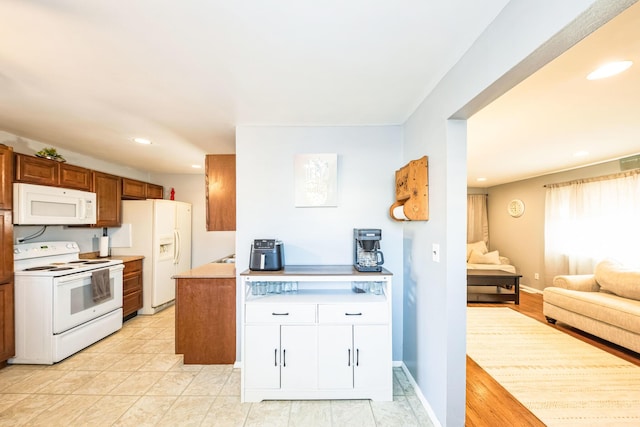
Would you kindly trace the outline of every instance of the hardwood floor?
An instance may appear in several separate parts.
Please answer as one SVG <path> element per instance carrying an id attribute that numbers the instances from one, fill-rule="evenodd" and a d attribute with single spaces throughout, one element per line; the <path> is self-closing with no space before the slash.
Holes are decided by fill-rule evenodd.
<path id="1" fill-rule="evenodd" d="M 471 359 L 467 357 L 466 425 L 467 426 L 546 426 L 539 419 L 518 401 Z M 520 305 L 509 303 L 468 303 L 468 306 L 479 306 L 488 307 L 493 306 L 508 307 L 588 343 L 617 356 L 640 367 L 640 355 L 631 351 L 572 328 L 559 325 L 551 325 L 546 322 L 542 312 L 542 295 L 520 291 Z"/>

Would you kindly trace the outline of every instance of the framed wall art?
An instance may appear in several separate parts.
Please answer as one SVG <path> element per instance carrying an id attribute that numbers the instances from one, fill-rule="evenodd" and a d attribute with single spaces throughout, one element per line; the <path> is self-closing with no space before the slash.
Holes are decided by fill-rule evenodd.
<path id="1" fill-rule="evenodd" d="M 337 207 L 337 153 L 329 153 L 327 154 L 296 154 L 294 161 L 295 207 Z"/>

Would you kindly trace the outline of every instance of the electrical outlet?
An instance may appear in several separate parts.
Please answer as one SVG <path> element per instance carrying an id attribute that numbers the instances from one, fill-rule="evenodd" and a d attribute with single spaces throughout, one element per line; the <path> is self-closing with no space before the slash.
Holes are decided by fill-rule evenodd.
<path id="1" fill-rule="evenodd" d="M 535 280 L 539 280 L 539 273 L 534 273 L 534 278 Z"/>
<path id="2" fill-rule="evenodd" d="M 432 257 L 434 262 L 440 262 L 440 249 L 439 244 L 434 243 L 432 246 Z"/>

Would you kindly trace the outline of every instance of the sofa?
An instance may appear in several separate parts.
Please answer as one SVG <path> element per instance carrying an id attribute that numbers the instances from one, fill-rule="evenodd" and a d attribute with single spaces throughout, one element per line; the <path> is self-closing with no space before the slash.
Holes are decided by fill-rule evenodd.
<path id="1" fill-rule="evenodd" d="M 480 242 L 467 243 L 467 269 L 500 270 L 515 274 L 516 270 L 515 266 L 511 265 L 509 258 L 500 255 L 497 250 L 489 251 L 484 241 L 478 241 Z"/>
<path id="2" fill-rule="evenodd" d="M 549 323 L 560 322 L 631 350 L 640 353 L 640 269 L 627 268 L 615 260 L 608 259 L 598 263 L 593 274 L 581 275 L 561 275 L 554 277 L 552 285 L 543 290 L 543 313 Z"/>

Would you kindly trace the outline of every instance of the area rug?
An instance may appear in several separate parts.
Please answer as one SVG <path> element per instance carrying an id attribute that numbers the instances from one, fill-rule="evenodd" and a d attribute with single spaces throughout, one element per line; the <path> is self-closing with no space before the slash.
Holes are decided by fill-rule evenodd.
<path id="1" fill-rule="evenodd" d="M 626 361 L 508 308 L 494 307 L 468 307 L 467 312 L 467 354 L 533 413 L 548 426 L 640 426 L 640 368 Z"/>

